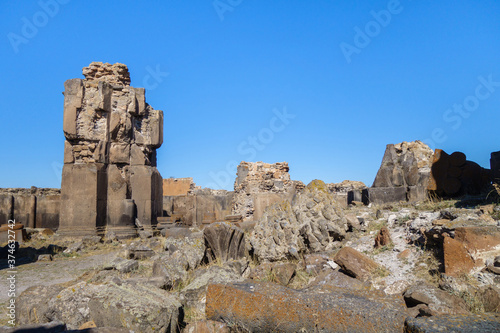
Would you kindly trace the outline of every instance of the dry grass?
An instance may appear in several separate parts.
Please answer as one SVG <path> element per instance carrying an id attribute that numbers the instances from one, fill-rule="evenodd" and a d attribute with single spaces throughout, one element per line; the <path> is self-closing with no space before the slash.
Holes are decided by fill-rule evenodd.
<path id="1" fill-rule="evenodd" d="M 288 285 L 289 288 L 296 289 L 301 289 L 307 286 L 310 282 L 314 275 L 309 273 L 303 269 L 297 269 L 294 276 L 291 281 Z"/>
<path id="2" fill-rule="evenodd" d="M 429 197 L 427 200 L 420 203 L 415 204 L 414 206 L 417 210 L 426 211 L 438 211 L 443 209 L 456 207 L 456 205 L 458 201 L 456 200 L 446 200 L 435 197 Z"/>
<path id="3" fill-rule="evenodd" d="M 441 264 L 436 254 L 432 251 L 426 250 L 422 250 L 422 252 L 415 263 L 414 272 L 413 272 L 417 279 L 426 281 L 438 287 L 440 280 L 440 268 Z"/>

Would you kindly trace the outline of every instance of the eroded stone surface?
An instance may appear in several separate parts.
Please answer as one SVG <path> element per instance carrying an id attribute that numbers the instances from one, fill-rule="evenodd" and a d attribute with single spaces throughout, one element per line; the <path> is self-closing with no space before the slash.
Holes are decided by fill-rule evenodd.
<path id="1" fill-rule="evenodd" d="M 322 293 L 295 290 L 270 283 L 230 283 L 225 285 L 219 284 L 208 285 L 206 311 L 206 315 L 208 319 L 234 323 L 236 327 L 253 332 L 384 332 L 402 332 L 405 318 L 407 314 L 402 297 L 385 296 L 367 291 L 333 291 Z"/>
<path id="2" fill-rule="evenodd" d="M 61 212 L 59 233 L 69 235 L 92 234 L 105 229 L 112 231 L 119 237 L 135 235 L 135 222 L 137 218 L 142 227 L 149 228 L 156 223 L 156 217 L 161 216 L 162 202 L 161 176 L 156 168 L 156 150 L 163 143 L 163 112 L 154 109 L 145 102 L 145 89 L 131 87 L 128 69 L 125 65 L 94 62 L 82 70 L 86 79 L 72 79 L 65 82 L 64 115 L 65 152 L 61 191 Z"/>

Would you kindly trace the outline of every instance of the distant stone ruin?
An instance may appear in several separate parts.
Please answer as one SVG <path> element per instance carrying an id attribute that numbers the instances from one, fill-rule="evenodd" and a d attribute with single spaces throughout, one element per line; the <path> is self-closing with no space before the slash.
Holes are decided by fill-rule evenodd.
<path id="1" fill-rule="evenodd" d="M 477 195 L 488 188 L 494 179 L 500 179 L 500 152 L 492 153 L 490 162 L 492 170 L 483 168 L 476 163 L 466 159 L 466 155 L 460 151 L 449 154 L 438 148 L 434 151 L 420 141 L 413 142 L 403 142 L 395 145 L 391 144 L 387 145 L 383 160 L 372 187 L 366 190 L 364 201 L 378 204 L 391 202 L 408 201 L 413 202 L 425 200 L 430 196 L 454 198 L 466 195 Z"/>
<path id="2" fill-rule="evenodd" d="M 379 203 L 405 201 L 419 201 L 427 198 L 427 187 L 429 182 L 433 152 L 427 145 L 422 142 L 417 140 L 412 142 L 404 142 L 397 144 L 388 144 L 379 170 L 378 171 L 372 187 L 367 190 L 367 201 L 373 203 Z"/>
<path id="3" fill-rule="evenodd" d="M 64 165 L 62 175 L 60 225 L 58 232 L 63 235 L 82 235 L 113 231 L 117 236 L 126 237 L 136 235 L 136 223 L 146 229 L 151 229 L 157 222 L 157 216 L 161 216 L 162 208 L 162 187 L 160 174 L 156 168 L 156 149 L 160 147 L 163 141 L 163 111 L 154 110 L 145 100 L 145 89 L 131 87 L 129 72 L 127 66 L 117 63 L 113 65 L 107 63 L 93 62 L 89 67 L 83 68 L 84 79 L 71 79 L 65 82 L 64 101 L 64 132 L 65 138 Z"/>
<path id="4" fill-rule="evenodd" d="M 299 181 L 294 181 L 290 180 L 289 167 L 287 162 L 270 164 L 261 162 L 241 162 L 237 169 L 237 177 L 234 184 L 235 194 L 233 202 L 233 215 L 241 215 L 244 221 L 253 220 L 258 220 L 263 214 L 266 207 L 274 203 L 285 200 L 291 201 L 296 191 L 304 188 L 304 184 Z"/>

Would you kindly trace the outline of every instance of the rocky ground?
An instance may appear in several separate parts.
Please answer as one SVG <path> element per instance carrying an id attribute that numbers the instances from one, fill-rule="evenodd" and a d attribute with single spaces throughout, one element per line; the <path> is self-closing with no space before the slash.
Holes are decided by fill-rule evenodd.
<path id="1" fill-rule="evenodd" d="M 93 332 L 175 332 L 181 330 L 189 332 L 436 332 L 446 329 L 461 332 L 494 332 L 500 330 L 500 209 L 494 197 L 455 201 L 433 200 L 416 204 L 407 203 L 378 206 L 354 205 L 344 209 L 337 204 L 322 181 L 313 181 L 290 203 L 284 202 L 269 207 L 260 221 L 239 225 L 216 223 L 204 228 L 171 228 L 154 235 L 142 234 L 143 238 L 129 240 L 86 238 L 81 241 L 62 239 L 55 235 L 45 235 L 39 230 L 33 230 L 32 238 L 17 250 L 27 263 L 20 265 L 17 276 L 19 296 L 16 301 L 18 325 L 49 325 L 54 332 L 60 329 L 75 330 L 94 327 Z M 52 253 L 52 262 L 48 256 L 38 256 L 43 253 Z M 0 274 L 5 280 L 6 268 Z M 3 298 L 6 290 L 0 290 Z"/>

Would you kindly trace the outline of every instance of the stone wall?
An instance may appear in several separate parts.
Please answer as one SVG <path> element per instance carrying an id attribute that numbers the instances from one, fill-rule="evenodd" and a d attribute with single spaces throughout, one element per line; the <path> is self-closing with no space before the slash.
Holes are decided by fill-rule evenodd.
<path id="1" fill-rule="evenodd" d="M 175 196 L 186 195 L 194 189 L 194 185 L 193 178 L 189 177 L 190 178 L 171 178 L 163 179 L 163 196 Z"/>
<path id="2" fill-rule="evenodd" d="M 156 149 L 160 147 L 163 141 L 163 111 L 154 110 L 145 100 L 145 89 L 131 87 L 129 74 L 127 66 L 118 63 L 113 65 L 93 62 L 83 70 L 84 79 L 72 79 L 65 82 L 64 101 L 64 118 L 63 127 L 65 138 L 64 165 L 62 175 L 61 193 L 60 234 L 78 236 L 112 231 L 120 237 L 132 236 L 136 234 L 136 224 L 148 230 L 155 225 L 162 210 L 162 179 L 156 167 Z"/>
<path id="3" fill-rule="evenodd" d="M 0 189 L 0 224 L 5 224 L 10 220 L 16 219 L 16 223 L 24 224 L 24 226 L 34 228 L 50 228 L 54 230 L 58 229 L 59 223 L 60 197 L 60 189 L 39 188 L 33 187 L 29 189 L 19 188 L 8 188 Z"/>
<path id="4" fill-rule="evenodd" d="M 178 183 L 175 178 L 164 181 L 164 191 L 167 184 L 167 193 L 179 193 L 181 188 L 185 190 L 190 179 L 190 186 L 188 191 L 178 195 L 163 195 L 163 211 L 164 215 L 170 223 L 177 222 L 190 226 L 195 225 L 201 226 L 202 225 L 225 220 L 226 216 L 231 215 L 231 210 L 234 192 L 222 190 L 202 189 L 198 187 L 192 182 L 192 178 L 180 178 Z"/>
<path id="5" fill-rule="evenodd" d="M 291 201 L 296 192 L 301 190 L 305 187 L 302 182 L 290 180 L 289 167 L 287 162 L 277 163 L 272 164 L 260 162 L 241 162 L 237 169 L 237 176 L 234 186 L 235 191 L 232 208 L 232 215 L 241 215 L 244 221 L 259 220 L 262 216 L 266 207 L 284 200 Z"/>

